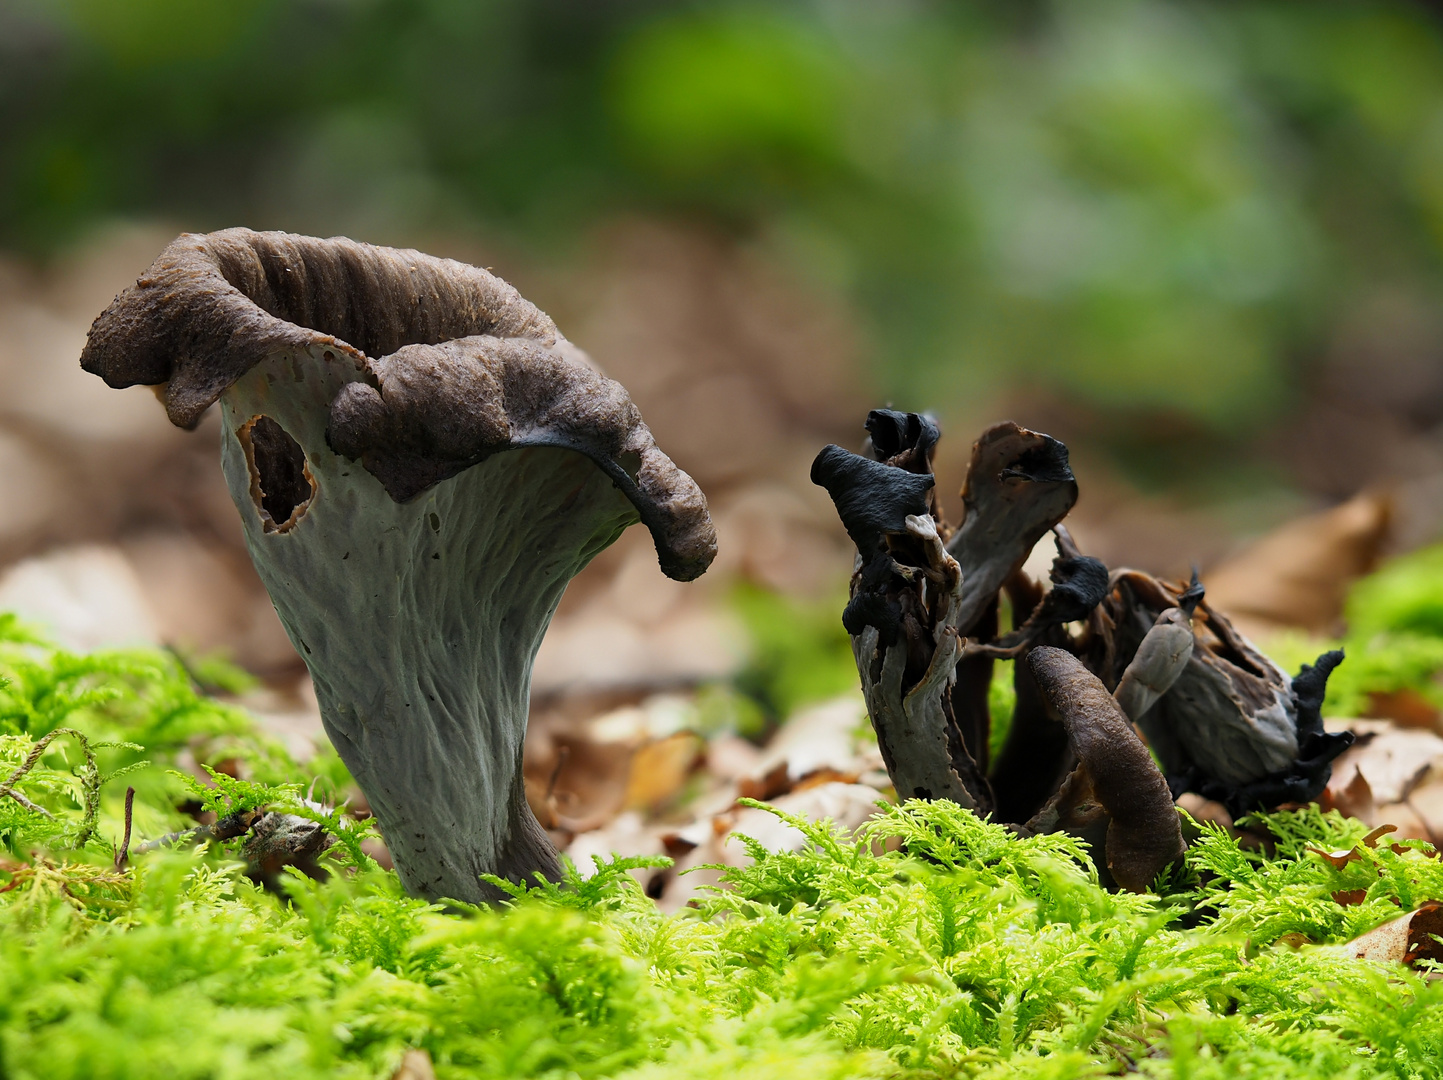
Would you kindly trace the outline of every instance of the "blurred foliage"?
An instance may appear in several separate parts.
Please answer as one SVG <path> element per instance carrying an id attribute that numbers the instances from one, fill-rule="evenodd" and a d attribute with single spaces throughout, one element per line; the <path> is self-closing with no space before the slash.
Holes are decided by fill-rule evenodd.
<path id="1" fill-rule="evenodd" d="M 733 602 L 744 623 L 751 642 L 751 659 L 734 680 L 737 690 L 754 700 L 769 719 L 779 722 L 788 718 L 797 707 L 858 689 L 858 677 L 850 639 L 839 617 L 846 602 L 844 598 L 817 600 L 790 597 L 745 582 L 734 589 Z"/>
<path id="2" fill-rule="evenodd" d="M 1359 718 L 1376 715 L 1374 696 L 1412 690 L 1436 707 L 1443 708 L 1443 545 L 1436 545 L 1392 560 L 1353 586 L 1344 609 L 1348 629 L 1342 640 L 1323 642 L 1302 634 L 1285 635 L 1266 641 L 1267 652 L 1291 673 L 1303 663 L 1311 663 L 1324 648 L 1343 647 L 1347 659 L 1329 678 L 1325 715 Z"/>
<path id="3" fill-rule="evenodd" d="M 848 0 L 587 3 L 566 0 L 0 0 L 0 243 L 44 251 L 113 214 L 159 215 L 195 230 L 235 224 L 350 233 L 381 242 L 454 229 L 499 231 L 533 245 L 568 245 L 603 217 L 631 211 L 703 217 L 784 258 L 850 302 L 874 346 L 883 388 L 903 405 L 935 404 L 1039 385 L 1106 416 L 1173 416 L 1173 429 L 1240 433 L 1286 404 L 1340 335 L 1386 303 L 1394 319 L 1437 309 L 1443 282 L 1443 30 L 1425 5 L 1395 0 L 1238 1 L 1132 0 L 869 4 Z"/>

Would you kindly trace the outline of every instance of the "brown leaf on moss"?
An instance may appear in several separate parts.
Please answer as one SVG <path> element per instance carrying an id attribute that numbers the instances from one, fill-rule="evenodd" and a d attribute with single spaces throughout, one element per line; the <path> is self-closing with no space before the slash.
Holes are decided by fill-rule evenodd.
<path id="1" fill-rule="evenodd" d="M 1443 903 L 1432 901 L 1407 914 L 1366 932 L 1345 946 L 1346 954 L 1357 959 L 1398 962 L 1412 965 L 1424 960 L 1443 962 L 1443 943 L 1438 940 L 1443 934 Z"/>
<path id="2" fill-rule="evenodd" d="M 1384 824 L 1372 830 L 1354 848 L 1328 851 L 1309 845 L 1307 850 L 1320 856 L 1337 870 L 1341 870 L 1351 863 L 1362 858 L 1358 846 L 1365 846 L 1371 849 L 1376 847 L 1379 839 L 1385 835 L 1397 831 L 1397 827 L 1391 824 Z M 1395 851 L 1402 851 L 1395 846 Z"/>

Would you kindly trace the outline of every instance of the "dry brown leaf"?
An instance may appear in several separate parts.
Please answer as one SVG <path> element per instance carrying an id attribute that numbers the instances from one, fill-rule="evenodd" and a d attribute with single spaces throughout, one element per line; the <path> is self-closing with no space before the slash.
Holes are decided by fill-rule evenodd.
<path id="1" fill-rule="evenodd" d="M 1320 856 L 1337 870 L 1341 870 L 1351 863 L 1362 858 L 1358 846 L 1348 849 L 1340 849 L 1331 852 L 1309 845 L 1307 850 Z M 1359 846 L 1365 846 L 1369 848 L 1376 848 L 1378 840 L 1385 835 L 1397 831 L 1397 827 L 1390 824 L 1384 824 L 1372 830 L 1359 842 Z"/>
<path id="2" fill-rule="evenodd" d="M 1321 634 L 1332 631 L 1340 618 L 1349 583 L 1374 568 L 1388 534 L 1392 513 L 1391 500 L 1383 494 L 1364 493 L 1337 507 L 1289 522 L 1263 537 L 1244 552 L 1207 574 L 1208 601 L 1213 607 L 1225 611 L 1246 635 L 1287 626 Z"/>
<path id="3" fill-rule="evenodd" d="M 1443 961 L 1443 946 L 1434 935 L 1443 935 L 1443 903 L 1432 901 L 1413 911 L 1365 933 L 1343 947 L 1347 955 L 1357 959 L 1405 963 L 1410 965 L 1422 960 Z"/>
<path id="4" fill-rule="evenodd" d="M 768 800 L 831 782 L 853 783 L 859 779 L 875 788 L 888 785 L 876 740 L 866 732 L 865 708 L 859 694 L 850 693 L 802 708 L 791 716 L 761 753 L 752 770 L 738 778 L 738 794 L 742 797 Z"/>
<path id="5" fill-rule="evenodd" d="M 710 739 L 707 748 L 706 769 L 715 777 L 724 781 L 737 781 L 754 774 L 762 758 L 762 751 L 752 743 L 735 735 L 723 734 Z"/>
<path id="6" fill-rule="evenodd" d="M 1443 773 L 1443 739 L 1429 731 L 1411 730 L 1388 725 L 1380 730 L 1371 726 L 1359 733 L 1359 740 L 1335 761 L 1329 788 L 1350 784 L 1356 773 L 1366 778 L 1375 804 L 1379 806 L 1404 801 L 1413 788 L 1425 780 L 1431 768 Z"/>
<path id="7" fill-rule="evenodd" d="M 694 733 L 683 731 L 648 743 L 639 748 L 631 759 L 623 806 L 627 809 L 643 809 L 654 810 L 669 802 L 678 795 L 692 770 L 704 752 L 704 740 Z"/>
<path id="8" fill-rule="evenodd" d="M 1346 779 L 1342 783 L 1335 765 L 1334 777 L 1317 801 L 1324 812 L 1336 809 L 1345 815 L 1367 822 L 1372 822 L 1376 807 L 1371 788 L 1365 776 L 1355 768 L 1350 771 Z"/>
<path id="9" fill-rule="evenodd" d="M 1435 844 L 1443 844 L 1443 778 L 1418 786 L 1409 796 L 1408 802 L 1425 824 Z"/>
<path id="10" fill-rule="evenodd" d="M 858 782 L 858 776 L 857 772 L 845 771 L 824 767 L 804 775 L 792 788 L 792 792 L 800 792 L 829 783 L 838 782 L 850 785 Z"/>
<path id="11" fill-rule="evenodd" d="M 1378 807 L 1376 811 L 1376 820 L 1388 822 L 1395 825 L 1399 840 L 1412 839 L 1431 841 L 1432 836 L 1421 816 L 1407 801 Z M 1394 845 L 1395 849 L 1400 851 L 1404 850 Z"/>
<path id="12" fill-rule="evenodd" d="M 1199 822 L 1212 822 L 1230 831 L 1234 830 L 1234 821 L 1231 815 L 1221 803 L 1207 799 L 1193 792 L 1184 792 L 1176 801 L 1178 806 Z"/>
<path id="13" fill-rule="evenodd" d="M 1437 732 L 1443 725 L 1443 713 L 1430 701 L 1415 689 L 1406 688 L 1390 692 L 1372 692 L 1368 698 L 1368 716 L 1386 718 L 1404 728 L 1429 729 Z"/>
<path id="14" fill-rule="evenodd" d="M 792 784 L 787 760 L 780 760 L 766 770 L 740 780 L 738 786 L 738 792 L 740 797 L 765 801 L 787 793 L 791 788 Z"/>

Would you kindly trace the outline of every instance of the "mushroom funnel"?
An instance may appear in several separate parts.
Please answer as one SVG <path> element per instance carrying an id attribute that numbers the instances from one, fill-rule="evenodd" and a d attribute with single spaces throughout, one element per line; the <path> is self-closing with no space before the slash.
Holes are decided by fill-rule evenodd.
<path id="1" fill-rule="evenodd" d="M 548 318 L 498 277 L 458 262 L 357 242 L 235 230 L 179 237 L 94 323 L 80 362 L 111 385 L 160 384 L 171 422 L 189 428 L 218 400 L 222 411 L 222 463 L 253 560 L 291 639 L 310 669 L 327 733 L 365 793 L 406 888 L 418 896 L 476 902 L 497 896 L 482 873 L 518 880 L 559 873 L 558 857 L 524 800 L 521 761 L 534 656 L 568 581 L 629 525 L 641 520 L 652 533 L 664 573 L 683 581 L 702 574 L 715 556 L 715 535 L 700 488 L 659 450 L 623 387 L 599 374 Z"/>

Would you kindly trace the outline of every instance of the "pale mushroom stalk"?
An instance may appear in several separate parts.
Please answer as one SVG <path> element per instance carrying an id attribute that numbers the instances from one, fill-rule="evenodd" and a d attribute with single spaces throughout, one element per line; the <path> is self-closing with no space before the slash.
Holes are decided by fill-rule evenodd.
<path id="1" fill-rule="evenodd" d="M 851 599 L 844 614 L 869 714 L 888 773 L 900 798 L 947 799 L 983 813 L 991 810 L 991 797 L 984 774 L 967 751 L 951 710 L 950 693 L 961 645 L 954 620 L 963 587 L 956 561 L 948 554 L 929 509 L 933 476 L 862 457 L 832 445 L 820 451 L 810 471 L 813 481 L 827 489 L 859 551 Z"/>
<path id="2" fill-rule="evenodd" d="M 524 800 L 521 760 L 534 656 L 568 581 L 639 518 L 652 532 L 664 572 L 685 581 L 703 572 L 715 554 L 715 536 L 700 489 L 658 449 L 622 387 L 600 375 L 539 310 L 486 271 L 413 252 L 280 234 L 230 230 L 206 236 L 183 235 L 95 323 L 81 363 L 114 386 L 161 382 L 172 421 L 190 427 L 212 402 L 222 403 L 222 462 L 254 562 L 293 643 L 311 671 L 326 731 L 367 797 L 404 884 L 414 895 L 477 902 L 499 895 L 480 876 L 557 877 L 558 857 Z"/>
<path id="3" fill-rule="evenodd" d="M 1194 571 L 1192 582 L 1177 606 L 1165 609 L 1158 616 L 1123 673 L 1114 692 L 1114 697 L 1126 716 L 1136 724 L 1140 723 L 1160 698 L 1168 692 L 1191 660 L 1195 642 L 1192 626 L 1192 615 L 1205 593 Z"/>

